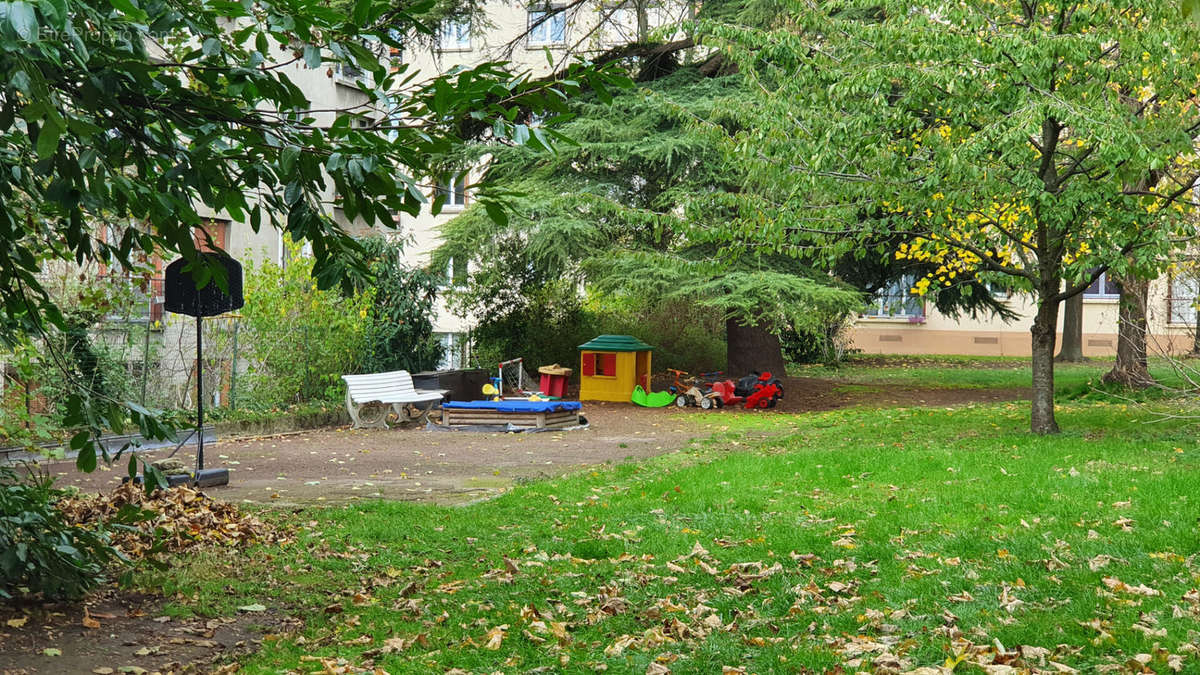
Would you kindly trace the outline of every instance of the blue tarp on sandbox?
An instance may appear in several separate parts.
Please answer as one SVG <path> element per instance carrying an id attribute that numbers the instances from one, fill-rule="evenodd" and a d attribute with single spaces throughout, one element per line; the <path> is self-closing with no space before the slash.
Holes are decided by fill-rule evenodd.
<path id="1" fill-rule="evenodd" d="M 454 401 L 443 403 L 441 408 L 448 409 L 479 409 L 518 413 L 532 413 L 582 410 L 582 404 L 577 401 L 540 401 L 504 400 L 502 401 Z"/>

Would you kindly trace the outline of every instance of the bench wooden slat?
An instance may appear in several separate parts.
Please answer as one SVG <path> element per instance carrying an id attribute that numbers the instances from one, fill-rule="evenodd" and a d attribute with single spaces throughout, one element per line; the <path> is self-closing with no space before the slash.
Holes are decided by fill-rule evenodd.
<path id="1" fill-rule="evenodd" d="M 359 416 L 362 406 L 368 403 L 380 403 L 392 406 L 402 421 L 410 418 L 402 404 L 432 404 L 442 400 L 446 392 L 442 390 L 424 390 L 416 389 L 408 372 L 403 370 L 380 373 L 349 375 L 341 376 L 347 385 L 346 406 L 356 428 L 364 426 Z M 374 426 L 386 427 L 386 413 Z M 423 409 L 426 413 L 431 405 Z"/>

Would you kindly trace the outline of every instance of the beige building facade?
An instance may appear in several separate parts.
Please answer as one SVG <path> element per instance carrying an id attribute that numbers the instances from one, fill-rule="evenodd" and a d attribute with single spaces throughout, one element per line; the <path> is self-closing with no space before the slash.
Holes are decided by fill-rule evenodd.
<path id="1" fill-rule="evenodd" d="M 996 295 L 1020 317 L 1008 323 L 994 317 L 944 316 L 932 306 L 908 292 L 908 284 L 902 282 L 879 294 L 852 327 L 852 348 L 868 354 L 945 354 L 991 356 L 1029 356 L 1031 352 L 1031 328 L 1036 308 L 1028 295 L 1018 294 Z M 1167 275 L 1151 283 L 1147 312 L 1152 351 L 1186 352 L 1192 350 L 1197 321 L 1197 280 L 1193 277 Z M 1104 276 L 1084 293 L 1083 350 L 1085 356 L 1110 356 L 1115 354 L 1117 343 L 1119 290 Z M 1063 316 L 1060 309 L 1059 326 L 1060 345 Z"/>
<path id="2" fill-rule="evenodd" d="M 614 46 L 634 41 L 641 31 L 654 31 L 655 37 L 679 38 L 677 31 L 689 9 L 684 3 L 652 7 L 645 3 L 640 24 L 636 7 L 629 3 L 588 2 L 559 13 L 547 13 L 546 5 L 509 2 L 488 2 L 484 7 L 484 20 L 443 23 L 430 45 L 406 51 L 401 59 L 418 73 L 417 82 L 464 67 L 495 61 L 510 61 L 514 70 L 540 78 L 573 61 L 587 58 Z M 446 204 L 437 216 L 424 209 L 417 217 L 401 214 L 398 218 L 398 235 L 405 240 L 405 262 L 415 266 L 428 266 L 432 252 L 441 244 L 440 227 L 471 205 L 474 191 L 472 183 L 480 178 L 482 167 L 474 167 L 442 185 L 426 186 L 431 197 L 440 190 L 447 195 Z M 457 314 L 447 306 L 444 296 L 439 296 L 433 329 L 448 351 L 443 367 L 458 367 L 468 362 L 469 333 L 477 319 Z M 463 275 L 464 267 L 451 262 L 445 272 L 448 286 Z"/>

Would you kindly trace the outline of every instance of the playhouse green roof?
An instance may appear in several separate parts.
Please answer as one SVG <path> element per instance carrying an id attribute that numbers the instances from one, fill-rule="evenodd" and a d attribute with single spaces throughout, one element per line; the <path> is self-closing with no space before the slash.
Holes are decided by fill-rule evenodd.
<path id="1" fill-rule="evenodd" d="M 632 336 L 626 335 L 601 335 L 577 347 L 581 350 L 597 351 L 626 352 L 653 350 L 652 346 Z"/>

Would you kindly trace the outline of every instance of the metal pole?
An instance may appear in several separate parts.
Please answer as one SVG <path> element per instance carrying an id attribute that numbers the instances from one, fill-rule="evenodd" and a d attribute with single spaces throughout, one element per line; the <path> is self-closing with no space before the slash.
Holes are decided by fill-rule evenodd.
<path id="1" fill-rule="evenodd" d="M 197 382 L 197 434 L 198 438 L 197 465 L 198 471 L 204 469 L 204 443 L 203 420 L 204 416 L 202 379 L 203 375 L 202 346 L 202 318 L 198 314 L 196 318 Z"/>
<path id="2" fill-rule="evenodd" d="M 140 402 L 143 407 L 146 405 L 148 375 L 150 368 L 149 359 L 150 341 L 150 337 L 152 318 L 152 299 L 151 302 L 151 313 L 147 315 L 143 349 L 143 365 L 141 375 L 141 393 Z"/>
<path id="3" fill-rule="evenodd" d="M 238 335 L 239 319 L 234 318 L 233 334 L 232 339 L 232 353 L 230 383 L 230 399 L 229 403 L 230 409 L 236 409 L 236 377 L 238 362 Z"/>

